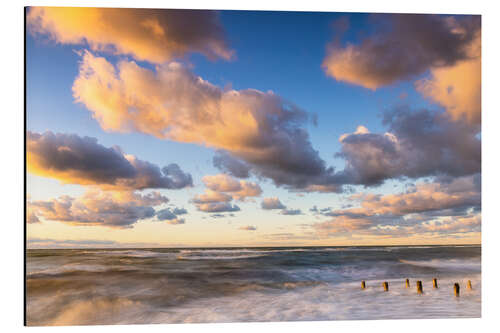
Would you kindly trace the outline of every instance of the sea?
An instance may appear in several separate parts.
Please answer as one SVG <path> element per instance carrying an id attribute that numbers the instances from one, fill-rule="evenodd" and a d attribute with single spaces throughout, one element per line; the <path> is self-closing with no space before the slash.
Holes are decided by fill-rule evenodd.
<path id="1" fill-rule="evenodd" d="M 250 322 L 359 320 L 481 317 L 481 246 L 463 245 L 459 246 L 402 246 L 346 247 L 172 248 L 100 249 L 30 249 L 26 251 L 26 322 L 28 326 L 73 325 Z M 417 294 L 415 281 L 422 281 L 423 294 Z M 453 286 L 457 282 L 460 286 L 460 296 L 455 296 Z M 389 291 L 383 291 L 382 282 L 389 282 Z M 433 288 L 432 278 L 437 278 L 438 288 Z M 361 281 L 365 281 L 367 287 L 361 290 Z M 411 280 L 409 289 L 405 284 L 406 279 Z M 469 279 L 473 289 L 466 288 Z"/>

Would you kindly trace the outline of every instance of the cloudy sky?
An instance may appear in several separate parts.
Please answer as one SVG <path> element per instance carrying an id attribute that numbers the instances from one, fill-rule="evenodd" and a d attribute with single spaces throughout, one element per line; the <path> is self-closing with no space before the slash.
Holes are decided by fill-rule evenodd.
<path id="1" fill-rule="evenodd" d="M 259 246 L 481 243 L 481 22 L 478 16 L 222 11 L 205 11 L 32 7 L 27 10 L 27 174 L 28 247 Z"/>

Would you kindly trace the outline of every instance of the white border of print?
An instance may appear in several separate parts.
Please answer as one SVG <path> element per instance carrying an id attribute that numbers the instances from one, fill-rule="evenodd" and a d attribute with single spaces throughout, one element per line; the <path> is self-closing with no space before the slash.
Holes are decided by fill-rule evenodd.
<path id="1" fill-rule="evenodd" d="M 334 1 L 260 0 L 246 1 L 214 0 L 207 1 L 183 0 L 163 1 L 159 0 L 57 1 L 35 1 L 10 1 L 2 4 L 1 18 L 3 47 L 0 53 L 3 69 L 0 81 L 2 94 L 2 156 L 1 171 L 3 176 L 1 196 L 2 208 L 2 230 L 0 239 L 2 258 L 2 288 L 0 293 L 1 315 L 0 327 L 6 332 L 14 332 L 27 329 L 33 332 L 43 331 L 76 332 L 134 332 L 138 330 L 150 332 L 213 332 L 222 333 L 268 331 L 302 332 L 306 330 L 314 332 L 419 332 L 492 332 L 498 325 L 500 304 L 498 255 L 500 251 L 496 237 L 500 235 L 498 218 L 500 214 L 495 208 L 499 186 L 500 155 L 497 150 L 500 139 L 500 113 L 497 109 L 499 66 L 499 46 L 497 33 L 500 29 L 500 17 L 498 13 L 498 3 L 484 1 L 422 0 L 416 1 L 380 0 L 374 1 L 364 0 Z M 483 64 L 483 122 L 482 134 L 483 144 L 483 208 L 482 212 L 483 256 L 482 274 L 483 278 L 482 319 L 352 321 L 214 324 L 117 326 L 92 326 L 27 328 L 23 327 L 23 126 L 23 6 L 29 5 L 125 7 L 177 8 L 280 10 L 431 13 L 482 14 Z"/>

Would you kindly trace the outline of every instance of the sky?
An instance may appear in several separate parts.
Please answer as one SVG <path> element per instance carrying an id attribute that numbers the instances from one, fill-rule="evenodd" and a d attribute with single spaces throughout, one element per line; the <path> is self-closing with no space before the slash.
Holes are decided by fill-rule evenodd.
<path id="1" fill-rule="evenodd" d="M 425 244 L 479 244 L 481 240 L 481 23 L 480 16 L 331 13 L 32 7 L 27 10 L 26 55 L 27 244 L 29 248 L 84 247 L 311 246 Z"/>

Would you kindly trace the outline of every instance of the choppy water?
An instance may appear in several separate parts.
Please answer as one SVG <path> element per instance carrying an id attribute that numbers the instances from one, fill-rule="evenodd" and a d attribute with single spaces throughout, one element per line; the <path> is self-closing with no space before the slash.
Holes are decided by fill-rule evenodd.
<path id="1" fill-rule="evenodd" d="M 358 247 L 278 248 L 162 249 L 27 250 L 27 325 L 133 324 L 149 323 L 220 322 L 342 320 L 416 318 L 436 318 L 481 317 L 481 248 L 477 246 L 422 246 L 418 247 Z M 423 280 L 424 295 L 416 295 L 415 280 Z M 455 281 L 461 284 L 461 296 L 457 298 L 452 292 Z M 384 292 L 381 285 L 383 281 L 389 281 L 389 292 Z M 433 277 L 438 278 L 439 289 L 432 289 Z M 404 282 L 407 277 L 411 280 L 411 288 L 405 289 Z M 466 280 L 472 280 L 473 290 L 466 289 Z M 360 280 L 366 280 L 367 289 L 361 291 Z"/>

